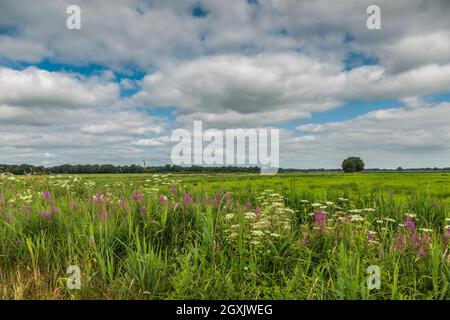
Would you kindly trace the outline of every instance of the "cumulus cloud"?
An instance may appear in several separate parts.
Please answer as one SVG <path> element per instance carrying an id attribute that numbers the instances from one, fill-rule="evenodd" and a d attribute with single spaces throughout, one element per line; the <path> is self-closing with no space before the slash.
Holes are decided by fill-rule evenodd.
<path id="1" fill-rule="evenodd" d="M 301 136 L 290 136 L 289 148 L 296 151 L 305 167 L 312 164 L 312 159 L 316 160 L 318 166 L 329 167 L 338 167 L 339 163 L 326 157 L 332 153 L 334 159 L 342 159 L 351 154 L 361 155 L 367 162 L 369 167 L 395 168 L 399 166 L 409 167 L 440 166 L 448 166 L 448 159 L 450 155 L 450 125 L 448 121 L 450 114 L 450 103 L 442 103 L 436 105 L 411 108 L 405 107 L 373 111 L 346 121 L 301 125 L 297 129 L 301 132 Z"/>
<path id="2" fill-rule="evenodd" d="M 218 125 L 231 125 L 234 120 L 236 126 L 246 122 L 253 125 L 280 123 L 309 117 L 311 112 L 323 112 L 340 106 L 347 100 L 403 99 L 408 97 L 443 91 L 450 87 L 450 65 L 428 65 L 392 75 L 382 66 L 365 66 L 346 71 L 339 65 L 318 61 L 298 53 L 281 53 L 275 54 L 265 53 L 251 56 L 241 55 L 225 55 L 202 58 L 182 64 L 168 65 L 156 72 L 145 77 L 141 83 L 142 91 L 135 96 L 136 101 L 144 101 L 153 106 L 179 106 L 179 121 L 186 122 L 197 119 Z"/>
<path id="3" fill-rule="evenodd" d="M 339 159 L 351 153 L 361 153 L 374 166 L 404 165 L 421 167 L 426 159 L 436 159 L 436 165 L 443 164 L 448 157 L 448 104 L 425 102 L 424 95 L 450 91 L 450 3 L 446 0 L 381 0 L 382 30 L 371 31 L 366 26 L 366 8 L 374 2 L 370 0 L 345 0 L 336 5 L 328 0 L 259 0 L 255 2 L 237 0 L 93 1 L 46 0 L 34 1 L 17 0 L 0 2 L 0 161 L 41 163 L 90 162 L 135 163 L 143 159 L 164 163 L 169 162 L 170 146 L 168 138 L 173 127 L 186 126 L 196 120 L 203 120 L 206 126 L 221 128 L 270 126 L 295 127 L 298 120 L 313 122 L 299 127 L 299 131 L 283 129 L 281 152 L 285 166 L 308 167 L 337 167 Z M 315 115 L 339 108 L 350 101 L 378 101 L 386 99 L 399 100 L 399 108 L 376 111 L 344 121 L 315 124 Z M 34 66 L 43 61 L 73 67 L 98 65 L 103 72 L 98 74 L 47 71 Z M 68 4 L 80 4 L 82 17 L 82 30 L 68 30 L 65 26 Z M 158 116 L 166 106 L 173 110 L 172 116 Z M 203 15 L 193 15 L 193 7 L 200 7 Z"/>

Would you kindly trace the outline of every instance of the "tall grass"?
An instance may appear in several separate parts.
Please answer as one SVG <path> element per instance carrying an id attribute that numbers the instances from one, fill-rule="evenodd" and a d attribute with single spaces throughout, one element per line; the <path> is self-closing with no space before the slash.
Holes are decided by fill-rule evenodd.
<path id="1" fill-rule="evenodd" d="M 369 190 L 355 193 L 355 187 L 315 191 L 298 189 L 294 183 L 284 187 L 270 178 L 258 182 L 266 191 L 243 182 L 240 188 L 219 182 L 216 190 L 185 184 L 170 176 L 156 176 L 141 184 L 111 179 L 95 183 L 88 179 L 77 177 L 15 177 L 5 174 L 0 176 L 0 297 L 4 299 L 313 299 L 450 299 L 449 216 L 447 203 L 426 191 L 399 197 L 389 192 Z M 66 269 L 72 264 L 81 268 L 81 290 L 68 290 Z M 381 274 L 381 288 L 369 289 L 366 284 L 367 268 L 372 265 L 380 266 Z"/>

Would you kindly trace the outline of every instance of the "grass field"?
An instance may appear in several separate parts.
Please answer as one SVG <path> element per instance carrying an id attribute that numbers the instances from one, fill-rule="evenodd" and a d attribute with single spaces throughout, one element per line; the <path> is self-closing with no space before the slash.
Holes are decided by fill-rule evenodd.
<path id="1" fill-rule="evenodd" d="M 450 299 L 450 174 L 442 172 L 431 173 L 283 174 L 271 176 L 236 174 L 198 175 L 142 175 L 14 176 L 3 174 L 0 178 L 0 298 L 7 299 Z M 74 274 L 79 267 L 81 289 L 72 288 Z M 367 269 L 380 271 L 380 287 L 376 286 L 376 274 L 368 273 Z"/>

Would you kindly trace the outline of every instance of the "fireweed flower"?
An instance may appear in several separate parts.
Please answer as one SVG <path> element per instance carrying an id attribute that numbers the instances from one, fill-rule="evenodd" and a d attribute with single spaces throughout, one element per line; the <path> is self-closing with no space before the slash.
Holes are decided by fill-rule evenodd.
<path id="1" fill-rule="evenodd" d="M 50 219 L 52 214 L 51 213 L 51 212 L 46 211 L 42 211 L 41 214 L 41 216 L 45 218 Z"/>
<path id="2" fill-rule="evenodd" d="M 186 192 L 183 197 L 183 201 L 187 203 L 193 202 L 191 201 L 193 200 L 190 194 Z"/>
<path id="3" fill-rule="evenodd" d="M 168 198 L 164 195 L 160 195 L 160 196 L 159 200 L 161 204 L 163 204 L 167 202 Z"/>
<path id="4" fill-rule="evenodd" d="M 23 206 L 23 212 L 27 215 L 29 215 L 31 212 L 31 208 L 28 206 Z"/>
<path id="5" fill-rule="evenodd" d="M 143 199 L 144 195 L 143 197 L 143 194 L 139 193 L 136 193 L 132 195 L 131 198 L 136 202 L 137 202 Z"/>
<path id="6" fill-rule="evenodd" d="M 42 194 L 44 198 L 44 199 L 49 200 L 51 199 L 51 195 L 49 191 L 44 191 Z"/>
<path id="7" fill-rule="evenodd" d="M 101 194 L 97 193 L 94 197 L 94 202 L 100 202 L 102 198 Z"/>
<path id="8" fill-rule="evenodd" d="M 426 253 L 425 248 L 421 247 L 419 247 L 418 252 L 418 256 L 422 258 L 423 257 L 427 254 Z"/>
<path id="9" fill-rule="evenodd" d="M 106 211 L 102 211 L 100 215 L 100 219 L 104 221 L 108 219 L 108 212 Z"/>

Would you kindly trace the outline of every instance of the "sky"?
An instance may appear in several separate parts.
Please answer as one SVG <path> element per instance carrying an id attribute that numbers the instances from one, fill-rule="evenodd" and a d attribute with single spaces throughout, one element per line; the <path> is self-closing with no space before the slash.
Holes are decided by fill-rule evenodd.
<path id="1" fill-rule="evenodd" d="M 115 164 L 138 164 L 163 165 L 171 162 L 170 156 L 174 143 L 170 138 L 175 128 L 193 128 L 193 122 L 202 120 L 205 128 L 229 129 L 236 128 L 280 128 L 280 166 L 284 168 L 337 168 L 346 156 L 360 156 L 370 168 L 425 167 L 449 167 L 450 160 L 450 0 L 377 0 L 310 1 L 302 0 L 200 0 L 94 1 L 60 0 L 12 1 L 0 0 L 0 163 L 45 165 L 110 163 Z M 66 27 L 67 7 L 74 4 L 81 8 L 81 30 L 70 30 Z M 367 7 L 373 4 L 381 7 L 381 30 L 370 30 L 367 26 Z"/>

